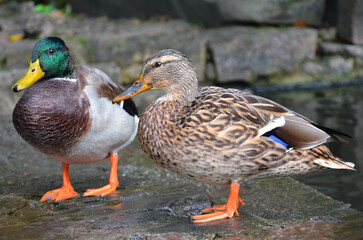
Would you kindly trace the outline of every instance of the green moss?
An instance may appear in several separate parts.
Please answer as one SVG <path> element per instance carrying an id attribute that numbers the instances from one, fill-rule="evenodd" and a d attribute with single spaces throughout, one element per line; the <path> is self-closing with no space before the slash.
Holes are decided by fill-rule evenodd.
<path id="1" fill-rule="evenodd" d="M 79 37 L 78 36 L 77 41 L 81 46 L 85 46 L 86 44 L 86 38 L 84 37 Z"/>
<path id="2" fill-rule="evenodd" d="M 35 4 L 34 11 L 38 13 L 43 13 L 48 14 L 57 9 L 56 8 L 54 5 L 48 4 L 47 5 L 43 4 L 37 4 L 36 6 Z"/>
<path id="3" fill-rule="evenodd" d="M 40 13 L 48 14 L 54 11 L 55 10 L 59 10 L 66 14 L 67 15 L 72 15 L 72 10 L 71 5 L 66 1 L 68 0 L 56 0 L 58 1 L 50 0 L 33 0 L 34 4 L 35 4 L 34 11 Z M 29 0 L 17 0 L 20 2 L 24 2 Z"/>
<path id="4" fill-rule="evenodd" d="M 44 214 L 42 207 L 31 207 L 27 204 L 24 208 L 20 208 L 12 211 L 13 212 L 8 213 L 9 209 L 6 207 L 2 208 L 5 210 L 4 214 L 0 219 L 0 228 L 5 227 L 3 228 L 12 227 L 17 227 L 22 226 L 40 219 L 40 216 Z M 9 197 L 9 200 L 13 201 L 13 199 Z"/>
<path id="5" fill-rule="evenodd" d="M 65 39 L 67 41 L 73 41 L 74 40 L 74 36 L 66 36 Z"/>

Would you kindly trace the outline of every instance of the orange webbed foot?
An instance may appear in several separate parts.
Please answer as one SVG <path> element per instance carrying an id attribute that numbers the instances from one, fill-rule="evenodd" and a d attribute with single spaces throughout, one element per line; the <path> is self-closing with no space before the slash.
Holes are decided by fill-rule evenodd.
<path id="1" fill-rule="evenodd" d="M 63 186 L 60 188 L 53 190 L 49 191 L 45 194 L 43 196 L 40 201 L 43 202 L 47 200 L 53 200 L 58 202 L 59 201 L 67 199 L 72 198 L 79 195 L 77 192 L 75 192 L 70 182 L 69 177 L 69 164 L 66 163 L 62 163 L 63 173 Z"/>
<path id="2" fill-rule="evenodd" d="M 95 189 L 89 189 L 82 195 L 85 196 L 104 196 L 109 194 L 115 191 L 119 185 L 117 174 L 118 155 L 117 153 L 110 156 L 111 168 L 109 180 L 109 184 L 108 184 L 103 187 Z"/>
<path id="3" fill-rule="evenodd" d="M 230 189 L 230 194 L 228 199 L 227 204 L 221 205 L 216 205 L 210 208 L 209 208 L 202 210 L 202 213 L 207 213 L 209 214 L 205 214 L 197 215 L 192 217 L 194 223 L 203 223 L 218 220 L 227 218 L 231 218 L 234 216 L 238 216 L 239 214 L 237 210 L 239 204 L 243 207 L 244 203 L 238 194 L 240 184 L 231 184 Z M 214 212 L 212 213 L 209 212 Z"/>
<path id="4" fill-rule="evenodd" d="M 222 204 L 224 205 L 216 205 L 210 208 L 203 209 L 201 212 L 204 213 L 210 213 L 216 211 L 226 211 L 227 207 L 227 204 Z M 243 201 L 240 197 L 239 195 L 238 197 L 238 201 L 241 206 L 244 206 L 245 205 Z M 236 209 L 236 216 L 238 216 L 238 212 Z"/>
<path id="5" fill-rule="evenodd" d="M 82 195 L 85 196 L 104 196 L 109 194 L 115 191 L 116 191 L 117 188 L 119 184 L 118 183 L 116 184 L 110 184 L 106 185 L 103 187 L 95 189 L 89 189 Z"/>
<path id="6" fill-rule="evenodd" d="M 73 187 L 70 185 L 66 185 L 68 186 L 63 186 L 60 188 L 53 190 L 49 191 L 45 194 L 43 196 L 40 201 L 43 202 L 47 200 L 53 200 L 57 202 L 63 200 L 75 197 L 80 195 L 78 193 L 74 191 Z"/>
<path id="7" fill-rule="evenodd" d="M 192 217 L 193 221 L 193 223 L 203 223 L 218 220 L 222 219 L 231 218 L 234 216 L 234 213 L 230 213 L 226 211 L 222 212 L 218 212 L 206 214 L 198 215 Z"/>

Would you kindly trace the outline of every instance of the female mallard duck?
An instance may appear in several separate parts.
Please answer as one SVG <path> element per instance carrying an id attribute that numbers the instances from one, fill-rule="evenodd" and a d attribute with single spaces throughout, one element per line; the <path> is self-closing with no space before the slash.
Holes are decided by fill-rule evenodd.
<path id="1" fill-rule="evenodd" d="M 154 54 L 145 61 L 139 79 L 129 88 L 112 101 L 116 102 L 127 99 L 141 92 L 151 89 L 163 89 L 167 94 L 149 105 L 140 118 L 138 133 L 142 148 L 150 157 L 163 167 L 184 175 L 201 182 L 212 184 L 230 184 L 230 193 L 227 204 L 204 209 L 202 213 L 215 212 L 208 214 L 193 216 L 194 222 L 205 222 L 232 217 L 238 214 L 238 204 L 244 205 L 238 193 L 241 182 L 254 179 L 277 176 L 285 176 L 312 172 L 330 168 L 355 170 L 352 163 L 344 162 L 338 158 L 333 156 L 327 147 L 321 144 L 334 140 L 338 141 L 343 140 L 346 135 L 318 125 L 304 117 L 270 100 L 257 96 L 245 91 L 215 87 L 205 87 L 198 89 L 198 82 L 196 73 L 189 60 L 180 52 L 169 49 L 160 51 Z"/>
<path id="2" fill-rule="evenodd" d="M 24 140 L 43 153 L 61 162 L 63 166 L 63 187 L 47 192 L 40 200 L 44 201 L 50 199 L 57 201 L 71 198 L 79 194 L 73 190 L 69 178 L 69 164 L 89 163 L 99 161 L 109 157 L 111 164 L 111 171 L 108 185 L 98 189 L 89 189 L 83 196 L 93 196 L 106 195 L 116 190 L 119 184 L 117 176 L 118 151 L 130 143 L 136 135 L 138 120 L 136 108 L 132 100 L 125 100 L 119 105 L 112 104 L 113 97 L 122 92 L 121 88 L 114 83 L 106 74 L 98 69 L 85 66 L 75 66 L 66 45 L 61 39 L 54 37 L 50 37 L 40 40 L 34 47 L 29 68 L 25 75 L 13 86 L 13 91 L 17 92 L 27 88 L 15 108 L 13 114 L 13 122 L 16 130 Z"/>

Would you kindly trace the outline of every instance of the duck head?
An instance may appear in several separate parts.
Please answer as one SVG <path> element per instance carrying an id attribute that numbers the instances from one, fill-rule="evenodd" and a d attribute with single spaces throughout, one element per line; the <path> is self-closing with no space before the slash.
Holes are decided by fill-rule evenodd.
<path id="1" fill-rule="evenodd" d="M 70 55 L 69 50 L 62 39 L 55 37 L 48 37 L 44 38 L 37 42 L 33 49 L 32 56 L 30 62 L 29 68 L 23 77 L 15 83 L 15 84 L 12 88 L 14 92 L 17 92 L 26 89 L 37 81 L 41 79 L 46 79 L 53 78 L 70 76 L 73 74 L 74 66 L 73 60 Z"/>
<path id="2" fill-rule="evenodd" d="M 186 57 L 185 55 L 178 51 L 173 49 L 166 49 L 155 53 L 145 60 L 139 78 L 134 82 L 132 86 L 116 97 L 114 98 L 113 103 L 118 102 L 129 98 L 135 95 L 150 89 L 160 89 L 167 93 L 170 98 L 181 101 L 191 101 L 196 97 L 198 86 L 198 81 L 196 73 L 190 61 Z"/>

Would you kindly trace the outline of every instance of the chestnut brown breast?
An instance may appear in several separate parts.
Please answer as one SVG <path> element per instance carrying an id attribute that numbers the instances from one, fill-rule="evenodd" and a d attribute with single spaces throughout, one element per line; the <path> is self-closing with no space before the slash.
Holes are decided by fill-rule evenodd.
<path id="1" fill-rule="evenodd" d="M 50 155 L 62 155 L 66 154 L 67 150 L 79 142 L 81 137 L 85 134 L 90 127 L 91 123 L 89 115 L 89 99 L 85 96 L 80 97 L 82 88 L 78 81 L 68 80 L 51 79 L 37 82 L 25 91 L 23 95 L 17 104 L 13 112 L 13 121 L 15 128 L 22 138 L 34 147 L 44 153 Z"/>

